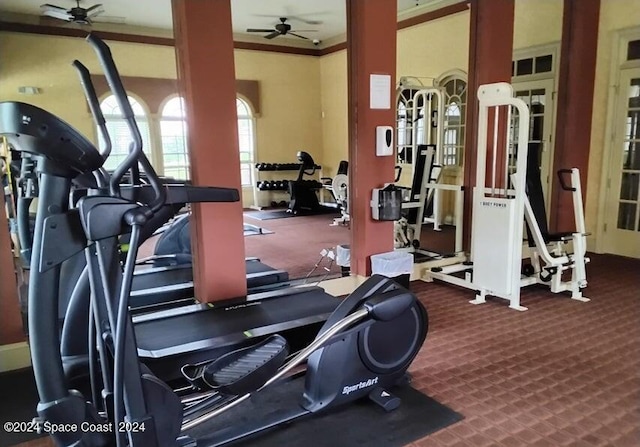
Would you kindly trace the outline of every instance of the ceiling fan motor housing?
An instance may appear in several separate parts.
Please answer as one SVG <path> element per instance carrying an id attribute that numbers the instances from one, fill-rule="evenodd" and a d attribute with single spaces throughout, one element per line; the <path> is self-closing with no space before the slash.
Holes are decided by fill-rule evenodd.
<path id="1" fill-rule="evenodd" d="M 289 31 L 291 30 L 291 25 L 290 25 L 286 23 L 281 23 L 276 25 L 275 24 L 275 29 L 281 33 L 281 34 L 285 34 Z"/>

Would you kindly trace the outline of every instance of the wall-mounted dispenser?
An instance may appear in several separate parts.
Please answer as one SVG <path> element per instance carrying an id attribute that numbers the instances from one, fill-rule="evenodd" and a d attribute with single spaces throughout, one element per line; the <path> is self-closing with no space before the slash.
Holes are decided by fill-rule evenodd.
<path id="1" fill-rule="evenodd" d="M 376 126 L 376 156 L 392 156 L 394 151 L 393 148 L 393 128 L 390 126 Z"/>

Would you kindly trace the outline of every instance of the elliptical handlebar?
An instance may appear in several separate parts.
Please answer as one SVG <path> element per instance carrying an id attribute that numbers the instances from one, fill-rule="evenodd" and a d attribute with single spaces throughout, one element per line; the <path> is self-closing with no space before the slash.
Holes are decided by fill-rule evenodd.
<path id="1" fill-rule="evenodd" d="M 106 121 L 100 108 L 95 89 L 90 76 L 89 70 L 78 60 L 73 60 L 72 65 L 78 73 L 85 95 L 89 107 L 95 122 L 105 142 L 105 147 L 101 154 L 105 162 L 111 153 L 112 145 L 111 139 L 106 127 Z"/>
<path id="2" fill-rule="evenodd" d="M 136 164 L 140 163 L 149 180 L 156 194 L 155 199 L 147 205 L 154 212 L 158 210 L 164 205 L 166 198 L 166 193 L 159 178 L 143 152 L 143 143 L 141 134 L 136 122 L 134 113 L 128 99 L 109 47 L 97 36 L 92 33 L 85 38 L 94 49 L 104 70 L 108 84 L 119 105 L 132 137 L 132 142 L 130 146 L 130 152 L 123 163 L 118 166 L 111 177 L 110 185 L 112 194 L 119 195 L 119 183 L 126 172 L 131 168 L 133 183 L 139 183 L 139 175 Z"/>
<path id="3" fill-rule="evenodd" d="M 72 65 L 76 70 L 79 76 L 82 87 L 89 107 L 95 123 L 101 134 L 105 143 L 104 150 L 100 152 L 104 163 L 111 153 L 112 145 L 111 139 L 106 126 L 106 121 L 101 111 L 94 86 L 88 69 L 79 60 L 73 60 Z M 109 175 L 103 167 L 93 173 L 100 187 L 106 187 L 109 183 Z"/>

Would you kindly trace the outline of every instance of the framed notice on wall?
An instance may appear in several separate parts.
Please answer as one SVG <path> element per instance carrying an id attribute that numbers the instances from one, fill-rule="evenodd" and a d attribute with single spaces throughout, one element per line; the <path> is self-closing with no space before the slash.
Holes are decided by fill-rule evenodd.
<path id="1" fill-rule="evenodd" d="M 370 74 L 370 109 L 391 109 L 391 75 Z"/>

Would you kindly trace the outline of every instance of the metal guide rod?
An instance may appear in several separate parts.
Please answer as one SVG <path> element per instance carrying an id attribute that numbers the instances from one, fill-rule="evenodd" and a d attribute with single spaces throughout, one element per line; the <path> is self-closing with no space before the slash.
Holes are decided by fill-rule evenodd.
<path id="1" fill-rule="evenodd" d="M 508 197 L 507 193 L 509 189 L 509 173 L 508 173 L 510 161 L 510 153 L 511 149 L 510 138 L 511 114 L 512 107 L 507 105 L 507 116 L 504 141 L 506 142 L 505 152 L 504 173 L 504 185 L 505 197 Z"/>
<path id="2" fill-rule="evenodd" d="M 492 180 L 491 195 L 495 197 L 496 193 L 496 174 L 498 142 L 498 133 L 499 111 L 499 106 L 494 106 L 494 123 L 493 142 L 492 165 Z"/>

